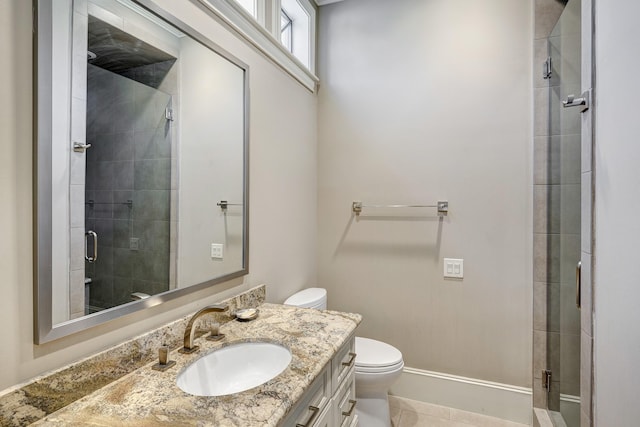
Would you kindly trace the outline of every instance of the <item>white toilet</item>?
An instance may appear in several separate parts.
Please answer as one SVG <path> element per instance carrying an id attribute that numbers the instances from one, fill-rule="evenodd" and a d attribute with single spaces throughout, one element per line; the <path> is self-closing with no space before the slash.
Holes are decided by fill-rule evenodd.
<path id="1" fill-rule="evenodd" d="M 356 411 L 358 415 L 360 425 L 364 427 L 391 427 L 388 399 L 388 391 L 390 387 L 399 377 L 404 366 L 401 352 L 391 345 L 378 341 L 366 338 L 356 337 L 355 342 L 356 351 L 355 368 L 356 396 L 357 400 Z M 326 309 L 327 293 L 324 288 L 308 288 L 289 297 L 283 304 L 304 308 Z"/>

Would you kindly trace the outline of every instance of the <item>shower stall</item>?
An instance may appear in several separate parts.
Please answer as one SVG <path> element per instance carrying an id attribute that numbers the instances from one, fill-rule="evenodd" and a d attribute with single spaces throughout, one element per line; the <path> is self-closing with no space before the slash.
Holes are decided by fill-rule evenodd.
<path id="1" fill-rule="evenodd" d="M 89 15 L 87 81 L 86 143 L 91 146 L 86 151 L 85 196 L 85 221 L 87 254 L 85 264 L 85 315 L 170 290 L 175 269 L 170 261 L 171 245 L 172 147 L 173 112 L 171 91 L 176 71 L 174 65 L 176 58 L 93 16 Z"/>
<path id="2" fill-rule="evenodd" d="M 538 49 L 545 51 L 546 57 L 543 64 L 536 63 L 536 73 L 541 67 L 543 82 L 537 87 L 536 110 L 534 212 L 534 383 L 534 407 L 547 410 L 544 414 L 557 426 L 577 427 L 581 425 L 581 413 L 590 414 L 590 402 L 582 402 L 581 396 L 587 388 L 581 385 L 587 364 L 581 363 L 582 325 L 581 303 L 586 297 L 581 298 L 582 287 L 591 283 L 581 283 L 584 243 L 582 237 L 585 223 L 590 227 L 590 218 L 582 218 L 585 179 L 590 181 L 590 176 L 583 176 L 585 166 L 581 158 L 589 144 L 583 143 L 586 114 L 590 106 L 589 91 L 584 92 L 582 31 L 583 9 L 591 6 L 586 0 L 569 0 L 562 3 L 564 7 L 557 22 L 546 38 L 539 40 Z"/>
<path id="3" fill-rule="evenodd" d="M 547 341 L 547 366 L 552 375 L 548 406 L 555 416 L 561 417 L 568 427 L 580 426 L 580 315 L 576 281 L 579 276 L 581 217 L 580 219 L 581 197 L 581 125 L 580 108 L 566 108 L 562 105 L 572 96 L 579 97 L 581 93 L 581 59 L 580 0 L 570 0 L 549 38 L 549 57 L 552 73 L 550 77 L 549 98 L 551 151 L 549 172 L 554 183 L 548 195 L 548 213 L 550 232 L 554 236 L 548 243 L 549 259 L 558 264 L 548 269 L 547 320 L 548 330 Z"/>

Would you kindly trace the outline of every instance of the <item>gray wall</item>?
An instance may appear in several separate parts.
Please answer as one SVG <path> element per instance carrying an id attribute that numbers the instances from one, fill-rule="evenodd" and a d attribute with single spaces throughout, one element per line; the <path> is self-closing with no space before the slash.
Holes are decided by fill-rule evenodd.
<path id="1" fill-rule="evenodd" d="M 181 73 L 179 122 L 180 126 L 178 156 L 180 160 L 178 226 L 178 287 L 185 287 L 240 270 L 243 264 L 243 217 L 244 207 L 236 204 L 242 204 L 243 196 L 244 97 L 244 72 L 240 68 L 191 39 L 181 38 L 180 43 L 180 67 Z M 212 259 L 210 255 L 210 243 L 223 244 L 224 259 Z M 235 205 L 224 211 L 217 204 L 222 200 Z M 203 90 L 208 95 L 202 96 Z"/>
<path id="2" fill-rule="evenodd" d="M 319 94 L 318 207 L 319 217 L 319 284 L 329 290 L 329 308 L 363 313 L 364 319 L 358 334 L 391 343 L 401 350 L 409 367 L 523 386 L 531 386 L 531 253 L 532 45 L 532 2 L 505 0 L 419 1 L 349 0 L 320 8 L 319 73 L 322 82 Z M 450 215 L 441 222 L 434 218 L 434 210 L 369 210 L 359 219 L 353 218 L 350 207 L 353 200 L 381 204 L 430 203 L 447 198 L 450 204 Z M 443 280 L 443 257 L 465 258 L 464 280 Z"/>
<path id="3" fill-rule="evenodd" d="M 615 2 L 595 1 L 595 45 L 596 67 L 594 172 L 595 176 L 594 295 L 594 334 L 595 396 L 594 421 L 597 426 L 626 426 L 637 425 L 640 418 L 640 406 L 637 399 L 640 394 L 640 312 L 637 307 L 640 297 L 638 252 L 640 199 L 638 192 L 640 185 L 640 146 L 637 141 L 640 130 L 637 101 L 640 96 L 640 87 L 637 83 L 640 60 L 637 54 L 637 42 L 640 37 L 640 28 L 637 24 L 637 18 L 640 14 L 640 3 L 630 0 Z"/>

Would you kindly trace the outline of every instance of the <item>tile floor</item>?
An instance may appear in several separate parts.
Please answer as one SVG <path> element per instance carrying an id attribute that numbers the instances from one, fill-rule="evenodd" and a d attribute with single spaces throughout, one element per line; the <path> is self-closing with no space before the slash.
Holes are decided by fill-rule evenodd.
<path id="1" fill-rule="evenodd" d="M 398 397 L 390 396 L 389 399 L 392 422 L 393 427 L 528 427 L 527 425 L 475 413 Z"/>

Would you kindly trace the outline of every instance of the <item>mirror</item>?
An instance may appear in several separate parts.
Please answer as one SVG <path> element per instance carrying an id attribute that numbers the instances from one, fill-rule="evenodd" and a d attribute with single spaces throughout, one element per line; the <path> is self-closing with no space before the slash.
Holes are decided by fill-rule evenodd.
<path id="1" fill-rule="evenodd" d="M 36 178 L 36 343 L 43 343 L 248 273 L 248 67 L 183 22 L 179 21 L 148 1 L 118 0 L 38 0 L 36 66 L 37 83 Z"/>

